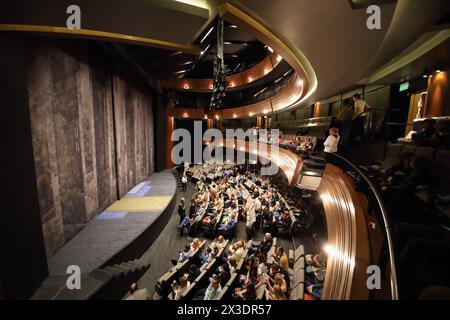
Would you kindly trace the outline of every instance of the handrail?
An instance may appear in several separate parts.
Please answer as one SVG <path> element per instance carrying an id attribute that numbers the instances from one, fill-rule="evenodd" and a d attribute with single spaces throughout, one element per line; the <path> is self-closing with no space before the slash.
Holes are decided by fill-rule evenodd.
<path id="1" fill-rule="evenodd" d="M 391 294 L 392 300 L 398 300 L 398 293 L 397 280 L 395 260 L 394 253 L 393 242 L 391 234 L 390 227 L 385 207 L 380 195 L 373 184 L 367 176 L 355 165 L 345 158 L 337 154 L 331 154 L 335 157 L 346 163 L 361 176 L 368 185 L 370 189 L 374 194 L 380 208 L 384 224 L 388 246 L 390 261 L 390 267 L 391 269 L 390 278 Z"/>

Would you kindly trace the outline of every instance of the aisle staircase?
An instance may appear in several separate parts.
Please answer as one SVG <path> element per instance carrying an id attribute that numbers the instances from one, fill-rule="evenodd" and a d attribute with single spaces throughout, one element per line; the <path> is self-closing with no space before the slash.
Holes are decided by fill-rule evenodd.
<path id="1" fill-rule="evenodd" d="M 71 290 L 64 286 L 51 300 L 119 300 L 123 298 L 132 283 L 138 281 L 146 271 L 150 268 L 150 264 L 144 262 L 139 259 L 133 260 L 97 269 L 87 275 L 81 275 L 81 289 L 77 290 Z"/>

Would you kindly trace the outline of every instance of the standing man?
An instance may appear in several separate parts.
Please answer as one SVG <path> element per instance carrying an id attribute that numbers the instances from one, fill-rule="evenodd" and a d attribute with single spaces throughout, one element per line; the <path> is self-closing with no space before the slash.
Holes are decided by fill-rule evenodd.
<path id="1" fill-rule="evenodd" d="M 182 182 L 182 191 L 185 192 L 186 192 L 187 188 L 187 177 L 186 173 L 183 173 L 182 180 L 181 178 Z"/>
<path id="2" fill-rule="evenodd" d="M 368 118 L 367 117 L 367 113 L 364 113 L 370 108 L 366 101 L 361 99 L 361 95 L 356 93 L 353 97 L 355 112 L 353 126 L 354 128 L 355 138 L 358 138 L 358 140 L 361 140 L 364 134 L 364 129 Z"/>

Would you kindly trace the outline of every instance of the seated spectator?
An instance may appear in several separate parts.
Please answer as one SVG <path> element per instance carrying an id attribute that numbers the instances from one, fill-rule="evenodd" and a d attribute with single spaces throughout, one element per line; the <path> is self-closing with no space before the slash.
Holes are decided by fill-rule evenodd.
<path id="1" fill-rule="evenodd" d="M 234 299 L 241 300 L 255 300 L 257 296 L 256 289 L 252 282 L 247 282 L 244 288 L 236 288 L 235 291 L 232 296 Z"/>
<path id="2" fill-rule="evenodd" d="M 191 201 L 189 209 L 189 218 L 192 218 L 193 214 L 198 211 L 197 201 L 195 196 L 194 195 L 191 199 Z"/>
<path id="3" fill-rule="evenodd" d="M 237 271 L 238 264 L 237 264 L 236 260 L 232 257 L 228 259 L 228 262 L 227 262 L 230 268 L 230 271 L 233 273 Z"/>
<path id="4" fill-rule="evenodd" d="M 195 264 L 191 264 L 188 269 L 188 272 L 184 275 L 190 283 L 193 283 L 197 278 L 200 274 L 201 273 L 199 269 Z"/>
<path id="5" fill-rule="evenodd" d="M 281 273 L 276 273 L 274 277 L 272 278 L 269 274 L 266 278 L 266 282 L 268 286 L 273 286 L 277 285 L 280 289 L 282 293 L 286 295 L 288 290 L 287 282 L 286 281 L 284 277 L 286 277 Z"/>
<path id="6" fill-rule="evenodd" d="M 191 248 L 192 246 L 193 250 L 197 250 L 200 247 L 201 243 L 200 239 L 198 238 L 194 238 L 191 243 Z"/>
<path id="7" fill-rule="evenodd" d="M 149 300 L 150 298 L 147 289 L 139 289 L 137 283 L 132 283 L 129 290 L 130 294 L 126 299 L 127 300 Z"/>
<path id="8" fill-rule="evenodd" d="M 323 283 L 325 275 L 325 268 L 313 266 L 314 265 L 310 265 L 306 267 L 305 272 L 306 277 L 305 282 L 306 285 L 311 285 Z"/>
<path id="9" fill-rule="evenodd" d="M 221 285 L 223 288 L 230 279 L 231 278 L 230 267 L 228 263 L 225 263 L 220 266 L 219 266 L 218 270 L 220 277 L 221 281 Z"/>
<path id="10" fill-rule="evenodd" d="M 218 233 L 221 235 L 227 235 L 231 230 L 235 228 L 235 225 L 237 221 L 236 216 L 235 214 L 232 214 L 225 224 L 221 223 L 218 228 Z"/>
<path id="11" fill-rule="evenodd" d="M 430 181 L 431 177 L 431 167 L 430 160 L 425 157 L 416 157 L 412 164 L 412 168 L 411 173 L 407 176 L 399 183 L 391 186 L 391 189 L 398 191 L 412 191 L 415 187 L 423 185 L 428 185 Z M 382 189 L 384 192 L 388 189 L 387 187 Z"/>
<path id="12" fill-rule="evenodd" d="M 244 251 L 244 249 L 245 241 L 241 240 L 230 246 L 229 251 L 224 255 L 224 259 L 226 260 L 230 258 L 233 258 L 238 264 L 243 257 L 245 249 Z M 230 255 L 231 253 L 231 257 Z"/>
<path id="13" fill-rule="evenodd" d="M 248 282 L 252 282 L 256 289 L 257 288 L 261 285 L 263 279 L 262 274 L 262 272 L 258 265 L 260 265 L 259 260 L 256 256 L 252 256 L 249 260 L 248 270 L 247 270 L 246 274 L 241 274 L 239 279 L 239 283 L 243 286 Z"/>
<path id="14" fill-rule="evenodd" d="M 259 244 L 257 251 L 258 252 L 264 253 L 266 256 L 273 244 L 273 238 L 271 234 L 269 233 L 265 233 L 264 238 Z"/>
<path id="15" fill-rule="evenodd" d="M 450 147 L 450 120 L 442 120 L 437 123 L 437 124 L 435 133 L 433 135 L 430 140 L 430 144 L 432 147 L 449 149 Z"/>
<path id="16" fill-rule="evenodd" d="M 435 132 L 435 130 L 436 120 L 431 118 L 423 121 L 423 128 L 419 131 L 413 134 L 412 135 L 412 139 L 415 144 L 421 146 L 426 146 L 430 145 L 431 139 Z"/>
<path id="17" fill-rule="evenodd" d="M 281 268 L 280 267 L 279 265 L 275 263 L 276 264 L 272 264 L 269 269 L 268 276 L 271 278 L 268 280 L 272 281 L 272 284 L 275 281 L 276 275 L 277 274 L 279 273 L 283 275 L 283 278 L 286 284 L 286 289 L 287 287 L 286 293 L 288 289 L 289 291 L 290 285 L 290 280 L 288 272 Z"/>
<path id="18" fill-rule="evenodd" d="M 266 292 L 266 299 L 269 300 L 277 301 L 282 300 L 287 300 L 287 298 L 278 285 L 275 285 L 272 287 L 269 282 L 268 284 L 268 288 Z"/>
<path id="19" fill-rule="evenodd" d="M 205 293 L 204 300 L 217 300 L 222 290 L 222 288 L 220 282 L 220 276 L 216 275 L 214 275 L 211 279 L 208 288 L 207 288 Z"/>
<path id="20" fill-rule="evenodd" d="M 171 292 L 169 295 L 169 299 L 174 300 L 179 300 L 183 294 L 190 285 L 190 283 L 187 278 L 188 277 L 183 276 L 179 278 L 179 282 L 178 284 L 175 280 L 171 287 Z"/>
<path id="21" fill-rule="evenodd" d="M 286 271 L 288 271 L 289 267 L 288 257 L 287 256 L 285 252 L 283 247 L 277 247 L 274 254 L 272 254 L 272 257 L 277 264 L 281 266 L 280 267 Z"/>
<path id="22" fill-rule="evenodd" d="M 278 216 L 274 215 L 273 219 L 274 229 L 274 233 L 277 234 L 278 232 L 278 228 L 282 228 L 284 229 L 289 228 L 292 222 L 290 215 L 288 210 L 284 210 L 281 216 L 279 214 Z"/>
<path id="23" fill-rule="evenodd" d="M 180 252 L 177 258 L 172 258 L 171 261 L 174 266 L 184 261 L 192 256 L 194 252 L 194 250 L 190 245 L 186 245 L 183 251 Z"/>
<path id="24" fill-rule="evenodd" d="M 307 286 L 306 289 L 307 294 L 313 299 L 311 300 L 320 300 L 322 295 L 323 283 L 317 283 L 319 284 L 315 284 Z"/>
<path id="25" fill-rule="evenodd" d="M 391 184 L 395 185 L 399 184 L 408 176 L 412 173 L 412 166 L 414 154 L 412 152 L 403 154 L 399 163 L 392 167 L 386 170 L 385 177 L 385 182 L 382 184 L 387 185 Z"/>
<path id="26" fill-rule="evenodd" d="M 215 245 L 213 246 L 208 248 L 207 250 L 209 251 L 207 255 L 206 262 L 210 262 L 217 257 L 219 252 L 219 248 Z"/>
<path id="27" fill-rule="evenodd" d="M 216 240 L 212 243 L 211 248 L 212 246 L 216 246 L 220 249 L 224 247 L 226 243 L 226 242 L 225 238 L 221 235 L 219 235 Z"/>

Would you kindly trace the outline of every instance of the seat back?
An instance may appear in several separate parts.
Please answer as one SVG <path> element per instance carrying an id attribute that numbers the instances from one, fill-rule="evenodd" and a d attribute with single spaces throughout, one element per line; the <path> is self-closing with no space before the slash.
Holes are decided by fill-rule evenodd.
<path id="1" fill-rule="evenodd" d="M 431 147 L 417 147 L 415 153 L 415 157 L 424 157 L 430 160 L 431 163 L 433 159 L 436 152 L 436 149 Z"/>
<path id="2" fill-rule="evenodd" d="M 303 300 L 304 298 L 304 283 L 301 283 L 292 289 L 290 296 L 290 300 Z"/>
<path id="3" fill-rule="evenodd" d="M 299 257 L 304 257 L 305 251 L 304 252 L 304 247 L 305 246 L 301 245 L 297 247 L 294 253 L 295 260 L 296 262 L 301 258 Z"/>
<path id="4" fill-rule="evenodd" d="M 433 161 L 432 168 L 432 172 L 433 184 L 436 191 L 440 196 L 446 196 L 450 195 L 450 150 L 441 150 L 437 151 Z"/>
<path id="5" fill-rule="evenodd" d="M 416 152 L 417 147 L 414 145 L 406 145 L 402 148 L 401 153 L 401 155 L 405 155 L 403 154 L 410 153 L 415 154 Z M 399 158 L 398 159 L 399 161 Z"/>

